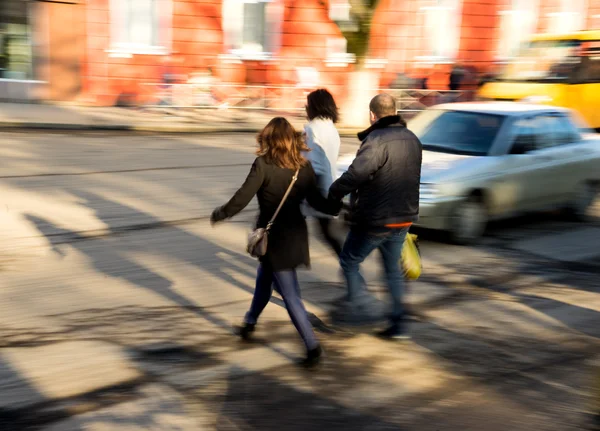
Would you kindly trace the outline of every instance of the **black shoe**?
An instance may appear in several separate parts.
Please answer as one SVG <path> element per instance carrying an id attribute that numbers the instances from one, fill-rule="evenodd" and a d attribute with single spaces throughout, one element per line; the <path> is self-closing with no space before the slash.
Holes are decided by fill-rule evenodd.
<path id="1" fill-rule="evenodd" d="M 423 317 L 412 309 L 413 308 L 405 307 L 404 311 L 405 313 L 405 317 L 409 320 L 416 321 L 418 322 L 423 320 Z"/>
<path id="2" fill-rule="evenodd" d="M 236 335 L 240 336 L 243 340 L 247 341 L 251 339 L 251 337 L 255 330 L 255 324 L 252 324 L 246 323 L 242 326 L 237 327 L 235 331 Z"/>
<path id="3" fill-rule="evenodd" d="M 307 355 L 305 359 L 299 363 L 303 366 L 307 368 L 313 368 L 319 365 L 323 355 L 323 351 L 320 345 L 315 348 L 307 351 Z"/>
<path id="4" fill-rule="evenodd" d="M 393 325 L 383 331 L 378 332 L 377 335 L 379 337 L 388 340 L 405 340 L 410 339 L 410 335 L 402 329 L 402 327 L 398 325 Z"/>

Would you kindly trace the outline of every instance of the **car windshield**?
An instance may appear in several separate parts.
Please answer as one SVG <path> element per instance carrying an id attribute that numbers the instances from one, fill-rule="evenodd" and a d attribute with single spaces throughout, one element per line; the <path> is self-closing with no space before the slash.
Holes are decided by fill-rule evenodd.
<path id="1" fill-rule="evenodd" d="M 504 116 L 477 112 L 467 112 L 432 109 L 425 111 L 410 121 L 409 128 L 419 137 L 425 150 L 463 155 L 486 156 L 489 152 L 492 145 L 505 118 Z"/>
<path id="2" fill-rule="evenodd" d="M 571 40 L 544 40 L 542 41 L 533 41 L 524 43 L 516 58 L 509 63 L 497 79 L 501 81 L 549 82 L 563 81 L 569 78 L 573 73 L 580 61 L 580 54 L 581 41 Z"/>

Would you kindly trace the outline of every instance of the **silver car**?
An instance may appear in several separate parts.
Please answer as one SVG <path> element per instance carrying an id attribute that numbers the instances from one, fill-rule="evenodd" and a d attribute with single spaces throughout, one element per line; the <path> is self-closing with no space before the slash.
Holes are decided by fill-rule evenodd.
<path id="1" fill-rule="evenodd" d="M 567 208 L 576 218 L 584 219 L 594 202 L 600 185 L 600 136 L 592 133 L 573 112 L 560 108 L 540 105 L 505 102 L 480 102 L 439 105 L 422 112 L 409 122 L 408 126 L 420 139 L 424 148 L 420 194 L 420 219 L 417 225 L 427 228 L 448 231 L 455 242 L 463 244 L 473 242 L 483 235 L 489 220 L 508 218 L 520 213 L 537 211 L 552 208 Z M 353 156 L 341 159 L 338 165 L 338 175 L 342 174 L 353 160 Z"/>

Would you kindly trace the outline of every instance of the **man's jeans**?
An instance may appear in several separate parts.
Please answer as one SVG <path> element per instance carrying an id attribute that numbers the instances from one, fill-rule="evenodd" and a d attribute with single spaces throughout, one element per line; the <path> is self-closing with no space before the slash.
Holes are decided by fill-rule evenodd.
<path id="1" fill-rule="evenodd" d="M 360 264 L 376 249 L 380 250 L 388 287 L 392 301 L 392 306 L 390 318 L 393 324 L 401 324 L 404 312 L 402 302 L 404 278 L 400 265 L 401 251 L 409 228 L 374 228 L 367 230 L 353 228 L 349 233 L 340 256 L 340 263 L 346 279 L 348 291 L 348 301 L 358 305 L 371 295 L 366 291 L 366 284 L 359 270 Z"/>

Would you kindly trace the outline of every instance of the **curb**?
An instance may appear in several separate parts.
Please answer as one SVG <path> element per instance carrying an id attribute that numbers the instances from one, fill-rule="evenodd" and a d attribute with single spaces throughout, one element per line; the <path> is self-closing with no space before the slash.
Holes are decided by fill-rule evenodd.
<path id="1" fill-rule="evenodd" d="M 84 124 L 62 123 L 49 123 L 18 121 L 11 122 L 0 122 L 0 129 L 9 130 L 68 131 L 113 131 L 147 133 L 166 133 L 199 134 L 247 133 L 258 133 L 263 128 L 259 126 L 228 126 L 226 125 L 214 127 L 182 125 L 168 125 L 146 124 L 138 125 L 116 124 Z M 337 130 L 342 137 L 356 137 L 356 134 L 363 129 L 355 128 L 341 128 Z"/>

